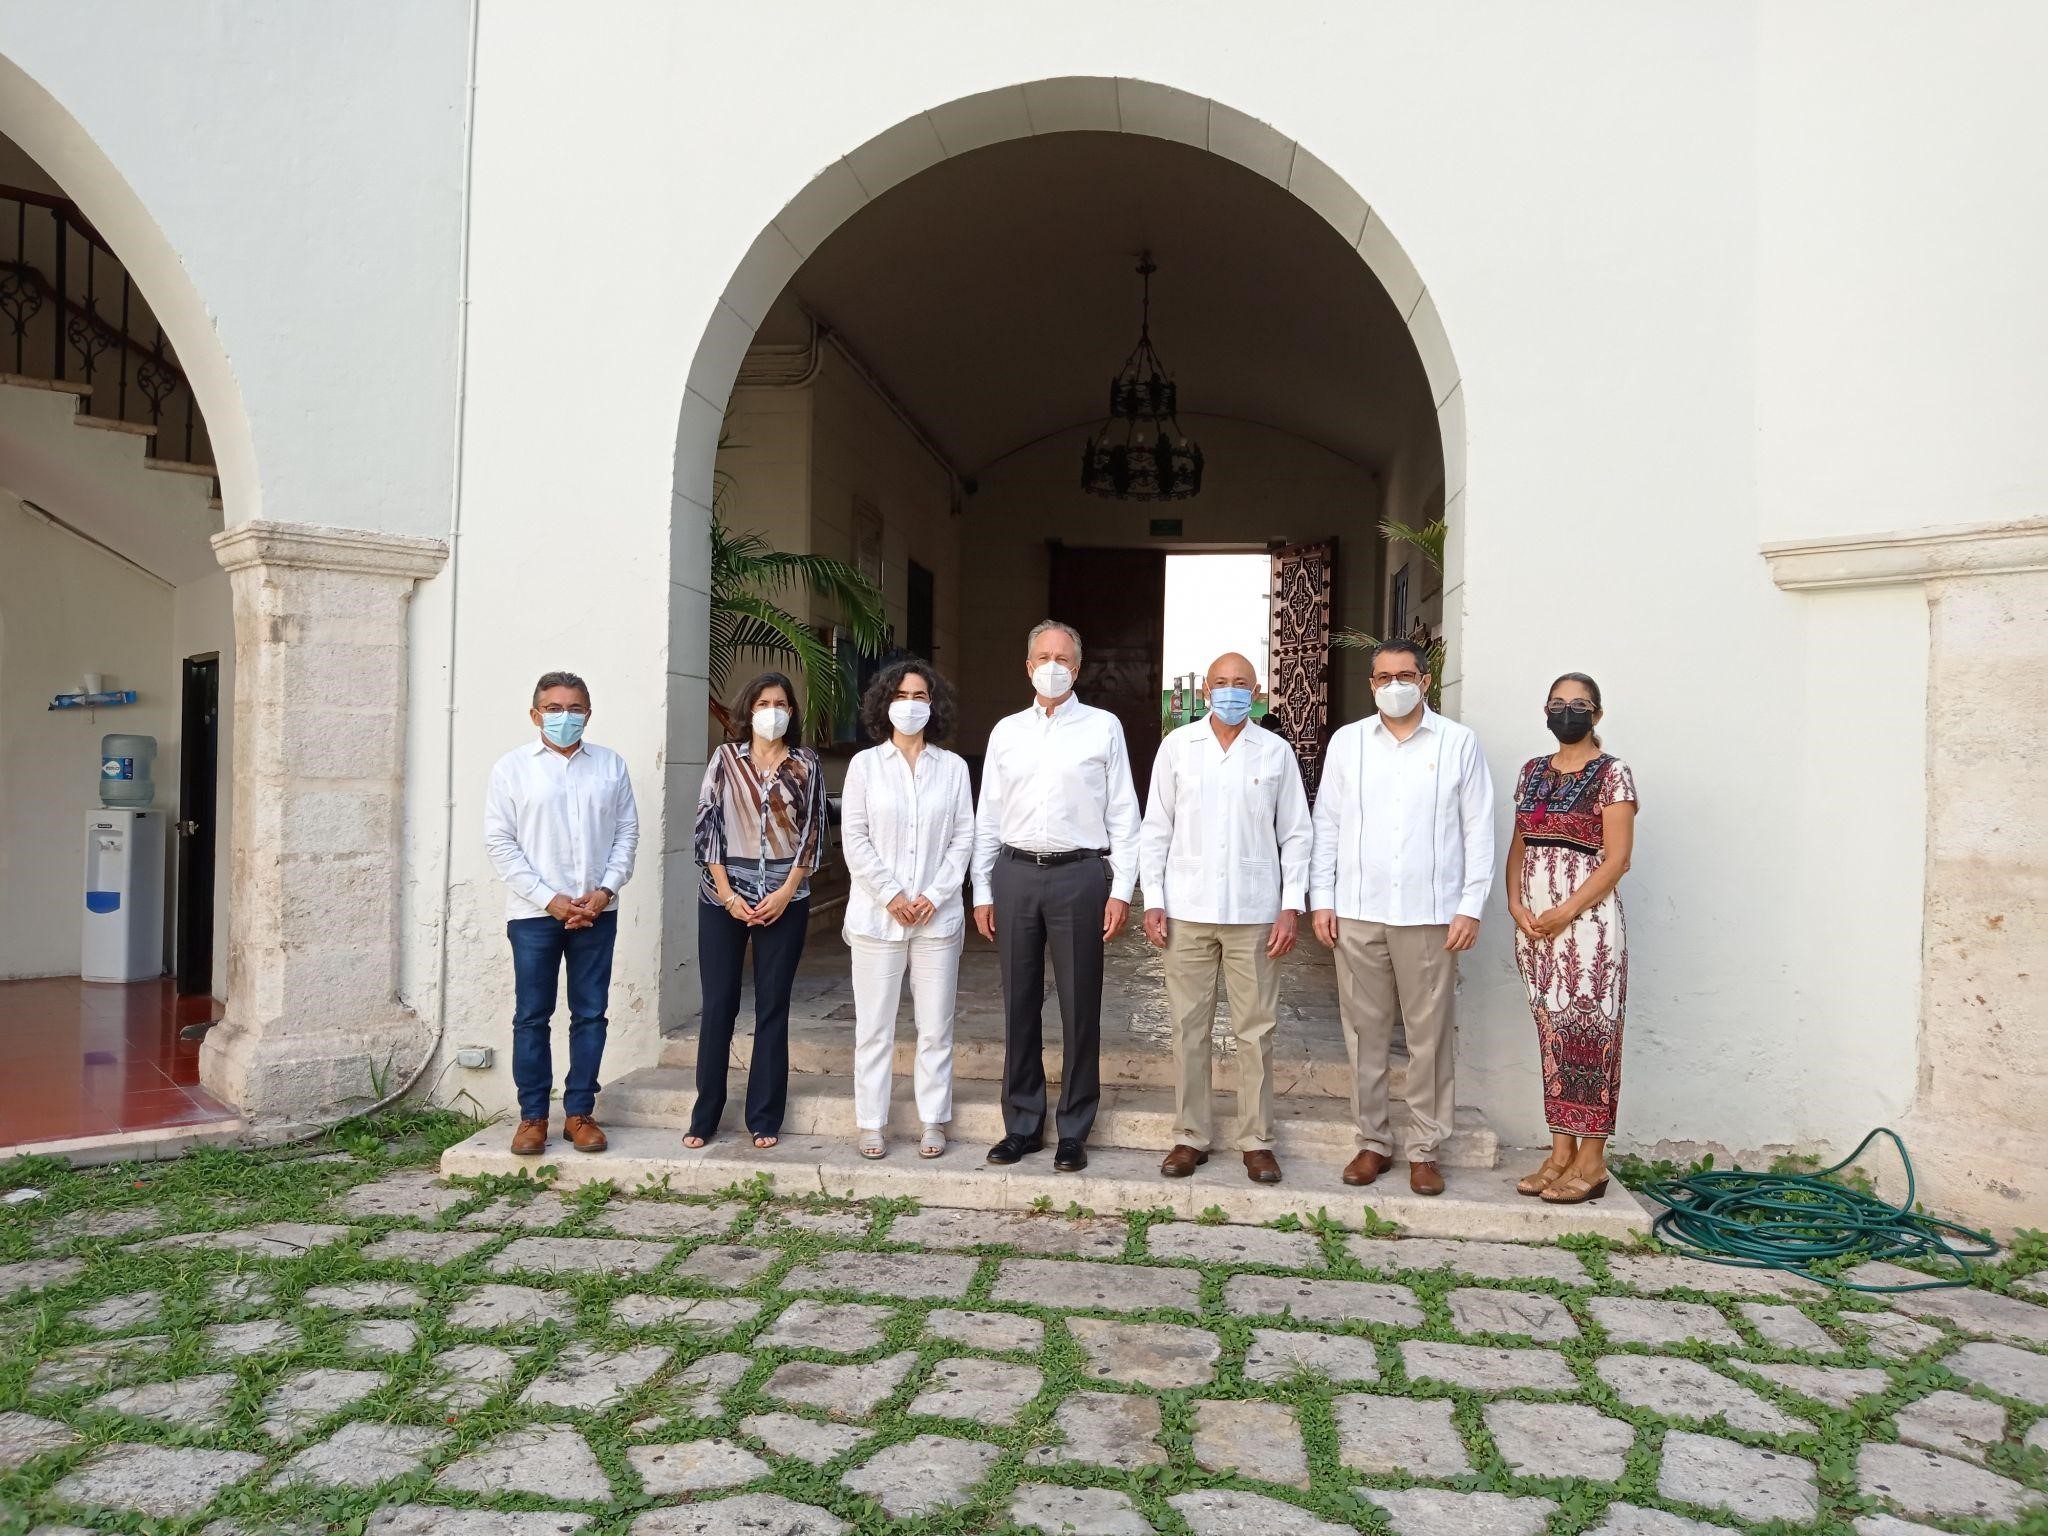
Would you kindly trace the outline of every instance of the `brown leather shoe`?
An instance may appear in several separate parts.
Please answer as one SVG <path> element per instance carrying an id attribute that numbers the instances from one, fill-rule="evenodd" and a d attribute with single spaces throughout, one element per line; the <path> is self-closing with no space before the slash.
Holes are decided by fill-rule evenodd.
<path id="1" fill-rule="evenodd" d="M 1411 1161 L 1409 1171 L 1410 1190 L 1419 1195 L 1433 1196 L 1441 1194 L 1445 1187 L 1445 1181 L 1437 1164 L 1433 1161 Z"/>
<path id="2" fill-rule="evenodd" d="M 1280 1182 L 1282 1177 L 1281 1170 L 1276 1157 L 1270 1150 L 1256 1149 L 1243 1152 L 1243 1160 L 1247 1175 L 1251 1181 L 1270 1184 Z"/>
<path id="3" fill-rule="evenodd" d="M 563 1127 L 564 1136 L 579 1152 L 596 1153 L 606 1150 L 608 1143 L 604 1132 L 591 1117 L 585 1115 L 565 1116 Z"/>
<path id="4" fill-rule="evenodd" d="M 1161 1165 L 1161 1174 L 1171 1178 L 1182 1178 L 1190 1176 L 1196 1168 L 1209 1160 L 1209 1154 L 1186 1144 L 1176 1144 L 1166 1156 Z"/>
<path id="5" fill-rule="evenodd" d="M 1345 1167 L 1342 1173 L 1342 1180 L 1346 1185 L 1357 1186 L 1370 1185 L 1391 1164 L 1391 1158 L 1387 1155 L 1367 1148 L 1356 1154 Z"/>
<path id="6" fill-rule="evenodd" d="M 510 1144 L 511 1154 L 524 1156 L 537 1155 L 544 1149 L 547 1139 L 548 1121 L 543 1119 L 522 1119 L 518 1124 Z"/>

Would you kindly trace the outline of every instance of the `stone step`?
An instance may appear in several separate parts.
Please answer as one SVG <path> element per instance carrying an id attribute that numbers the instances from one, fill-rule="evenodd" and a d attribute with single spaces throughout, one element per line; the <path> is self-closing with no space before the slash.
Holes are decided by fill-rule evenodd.
<path id="1" fill-rule="evenodd" d="M 449 1176 L 514 1175 L 550 1166 L 561 1189 L 607 1179 L 628 1190 L 653 1182 L 677 1194 L 711 1193 L 767 1173 L 781 1196 L 912 1197 L 925 1206 L 1002 1210 L 1085 1207 L 1101 1214 L 1166 1208 L 1186 1219 L 1216 1207 L 1231 1222 L 1263 1224 L 1288 1215 L 1312 1215 L 1320 1209 L 1349 1229 L 1363 1226 L 1366 1209 L 1412 1236 L 1539 1241 L 1576 1233 L 1594 1233 L 1626 1241 L 1631 1231 L 1648 1231 L 1650 1215 L 1618 1181 L 1601 1201 L 1556 1207 L 1514 1194 L 1514 1179 L 1542 1161 L 1539 1151 L 1517 1151 L 1494 1170 L 1450 1170 L 1443 1196 L 1413 1195 L 1398 1172 L 1365 1189 L 1344 1186 L 1335 1168 L 1307 1163 L 1289 1168 L 1281 1185 L 1252 1184 L 1234 1159 L 1215 1159 L 1186 1180 L 1160 1177 L 1155 1152 L 1092 1147 L 1090 1166 L 1080 1173 L 1057 1174 L 1045 1152 L 1003 1169 L 980 1162 L 980 1149 L 956 1145 L 943 1159 L 923 1160 L 899 1145 L 883 1160 L 866 1161 L 843 1139 L 791 1135 L 768 1151 L 755 1151 L 742 1135 L 730 1131 L 704 1149 L 686 1151 L 669 1128 L 617 1126 L 608 1153 L 582 1156 L 555 1140 L 540 1158 L 513 1157 L 507 1149 L 512 1127 L 496 1123 L 444 1152 L 441 1171 Z"/>
<path id="2" fill-rule="evenodd" d="M 1274 1048 L 1275 1089 L 1281 1096 L 1313 1096 L 1348 1101 L 1351 1086 L 1349 1066 L 1341 1042 L 1292 1035 L 1284 1022 Z M 792 1017 L 788 1029 L 791 1075 L 850 1076 L 853 1064 L 853 1026 L 850 1017 Z M 1121 1035 L 1104 1041 L 1099 1058 L 1099 1077 L 1104 1086 L 1171 1089 L 1177 1076 L 1170 1046 L 1163 1041 L 1135 1041 Z M 1004 1045 L 999 1023 L 991 1030 L 964 1019 L 955 1029 L 954 1080 L 1002 1081 L 1004 1073 Z M 694 1026 L 666 1037 L 657 1061 L 664 1068 L 694 1069 L 699 1035 Z M 1056 1011 L 1048 1009 L 1043 1056 L 1048 1081 L 1063 1081 L 1062 1052 Z M 912 1072 L 916 1047 L 913 1030 L 907 1022 L 898 1029 L 893 1070 L 900 1076 Z M 1215 1052 L 1215 1081 L 1221 1084 L 1235 1081 L 1234 1044 L 1226 1038 Z M 742 1025 L 732 1039 L 732 1061 L 742 1067 L 750 1060 L 752 1035 L 745 1023 L 752 1015 L 743 1010 Z M 1405 1100 L 1406 1057 L 1396 1054 L 1390 1064 L 1389 1091 L 1393 1100 Z"/>
<path id="3" fill-rule="evenodd" d="M 695 1097 L 693 1069 L 660 1066 L 635 1070 L 603 1089 L 596 1115 L 605 1124 L 669 1128 L 680 1135 Z M 1320 1096 L 1278 1095 L 1275 1102 L 1276 1153 L 1284 1160 L 1298 1159 L 1340 1168 L 1356 1151 L 1348 1102 Z M 1090 1145 L 1142 1150 L 1157 1156 L 1173 1146 L 1173 1095 L 1171 1089 L 1105 1085 Z M 851 1075 L 811 1073 L 791 1074 L 784 1132 L 835 1138 L 851 1143 L 856 1136 Z M 956 1076 L 951 1136 L 960 1143 L 980 1150 L 1004 1134 L 998 1082 Z M 1491 1169 L 1498 1159 L 1498 1137 L 1479 1110 L 1464 1106 L 1456 1112 L 1451 1139 L 1439 1148 L 1439 1161 L 1446 1167 Z M 890 1132 L 897 1140 L 915 1140 L 920 1130 L 909 1077 L 897 1076 L 892 1089 Z M 1213 1097 L 1219 1161 L 1236 1162 L 1231 1140 L 1236 1122 L 1236 1093 L 1219 1091 Z M 745 1073 L 729 1074 L 727 1120 L 734 1125 L 745 1093 Z M 1396 1107 L 1397 1137 L 1405 1139 L 1406 1115 Z"/>

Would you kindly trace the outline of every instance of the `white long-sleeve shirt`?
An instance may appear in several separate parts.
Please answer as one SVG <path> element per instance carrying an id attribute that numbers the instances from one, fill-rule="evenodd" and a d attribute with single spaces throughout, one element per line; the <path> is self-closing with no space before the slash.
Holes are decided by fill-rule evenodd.
<path id="1" fill-rule="evenodd" d="M 1444 925 L 1456 915 L 1479 919 L 1495 876 L 1492 779 L 1475 733 L 1425 708 L 1422 721 L 1405 742 L 1396 739 L 1377 714 L 1337 730 L 1327 748 L 1314 812 L 1314 846 L 1309 880 L 1311 909 L 1334 909 L 1339 918 L 1403 926 Z"/>
<path id="2" fill-rule="evenodd" d="M 1115 715 L 1087 705 L 1071 695 L 1050 714 L 1039 705 L 1000 720 L 992 731 L 983 767 L 973 864 L 975 904 L 993 903 L 992 872 L 1002 845 L 1043 853 L 1106 848 L 1110 856 L 1112 899 L 1129 902 L 1137 878 L 1140 813 L 1121 724 Z"/>
<path id="3" fill-rule="evenodd" d="M 919 752 L 914 770 L 892 741 L 856 753 L 848 767 L 841 800 L 841 846 L 852 878 L 841 929 L 845 936 L 894 941 L 916 936 L 948 937 L 964 928 L 962 892 L 974 843 L 975 826 L 969 774 L 964 758 L 929 743 Z M 899 895 L 928 898 L 935 910 L 929 921 L 912 929 L 890 916 L 888 904 Z"/>
<path id="4" fill-rule="evenodd" d="M 619 893 L 632 875 L 639 832 L 636 806 L 627 767 L 618 753 L 585 741 L 566 756 L 539 739 L 502 756 L 492 770 L 485 803 L 485 844 L 494 869 L 508 889 L 507 920 L 545 916 L 548 903 L 558 894 L 578 899 L 601 885 Z"/>
<path id="5" fill-rule="evenodd" d="M 1313 836 L 1309 806 L 1296 757 L 1286 740 L 1248 720 L 1226 751 L 1215 729 L 1213 714 L 1172 731 L 1164 740 L 1156 758 L 1140 841 L 1139 862 L 1146 909 L 1163 909 L 1170 919 L 1221 924 L 1272 924 L 1282 909 L 1304 908 Z"/>

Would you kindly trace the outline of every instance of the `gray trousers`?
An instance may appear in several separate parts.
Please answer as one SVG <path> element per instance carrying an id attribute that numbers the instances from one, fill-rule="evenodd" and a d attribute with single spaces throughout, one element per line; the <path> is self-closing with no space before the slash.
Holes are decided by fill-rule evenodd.
<path id="1" fill-rule="evenodd" d="M 1336 964 L 1341 1018 L 1352 1076 L 1351 1102 L 1358 1148 L 1392 1156 L 1394 1147 L 1389 1084 L 1390 1048 L 1397 1019 L 1403 1027 L 1407 1044 L 1406 1103 L 1415 1133 L 1406 1148 L 1409 1161 L 1435 1161 L 1440 1144 L 1452 1134 L 1455 1101 L 1453 1027 L 1458 955 L 1443 949 L 1449 925 L 1399 926 L 1340 919 Z"/>
<path id="2" fill-rule="evenodd" d="M 1096 856 L 1046 868 L 999 852 L 991 880 L 1005 1012 L 1004 1122 L 1008 1133 L 1036 1140 L 1044 1135 L 1047 1101 L 1042 1032 L 1045 952 L 1050 947 L 1062 1021 L 1062 1085 L 1056 1115 L 1057 1136 L 1086 1139 L 1093 1125 L 1099 1101 L 1100 1006 L 1104 971 L 1103 918 L 1110 887 L 1109 862 Z"/>

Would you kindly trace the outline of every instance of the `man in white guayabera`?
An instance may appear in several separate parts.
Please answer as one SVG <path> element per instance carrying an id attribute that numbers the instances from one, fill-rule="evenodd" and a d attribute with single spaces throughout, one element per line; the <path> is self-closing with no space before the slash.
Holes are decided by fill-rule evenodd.
<path id="1" fill-rule="evenodd" d="M 1125 926 L 1136 875 L 1140 817 L 1122 726 L 1114 714 L 1081 703 L 1073 694 L 1082 663 L 1081 639 L 1071 627 L 1048 619 L 1033 628 L 1027 642 L 1026 669 L 1035 694 L 1031 708 L 998 721 L 988 741 L 977 813 L 973 877 L 976 929 L 998 944 L 1005 1012 L 1004 1136 L 986 1155 L 990 1164 L 1011 1164 L 1043 1147 L 1048 1094 L 1042 1051 L 1043 958 L 1050 945 L 1062 1021 L 1062 1083 L 1056 1115 L 1056 1170 L 1075 1172 L 1087 1166 L 1085 1146 L 1099 1102 L 1100 1011 L 1105 947 Z"/>
<path id="2" fill-rule="evenodd" d="M 1169 733 L 1156 759 L 1140 842 L 1145 937 L 1162 950 L 1176 1066 L 1174 1144 L 1160 1167 L 1166 1177 L 1186 1177 L 1208 1160 L 1213 1134 L 1213 1024 L 1220 977 L 1237 1043 L 1237 1141 L 1249 1179 L 1273 1184 L 1282 1178 L 1274 1147 L 1273 1037 L 1277 1024 L 1280 961 L 1296 944 L 1298 913 L 1304 908 L 1312 839 L 1310 810 L 1297 760 L 1289 743 L 1250 719 L 1259 684 L 1252 662 L 1232 652 L 1216 659 L 1206 674 L 1207 715 Z"/>
<path id="3" fill-rule="evenodd" d="M 608 994 L 617 923 L 616 897 L 632 873 L 638 838 L 636 805 L 626 765 L 617 753 L 582 739 L 592 709 L 588 685 L 572 672 L 548 672 L 536 683 L 529 715 L 539 738 L 504 755 L 493 768 L 486 801 L 485 841 L 494 869 L 508 888 L 507 929 L 516 973 L 512 1065 L 521 1116 L 510 1146 L 513 1154 L 536 1155 L 545 1148 L 553 1077 L 550 1038 L 559 981 L 566 966 L 569 1013 L 569 1063 L 562 1094 L 564 1137 L 580 1152 L 601 1152 L 608 1143 L 593 1116 L 606 1034 Z"/>
<path id="4" fill-rule="evenodd" d="M 1457 956 L 1474 945 L 1493 872 L 1493 790 L 1483 753 L 1473 731 L 1432 711 L 1425 702 L 1431 680 L 1424 652 L 1414 643 L 1389 640 L 1374 649 L 1370 669 L 1377 714 L 1339 729 L 1328 744 L 1316 802 L 1309 888 L 1315 935 L 1336 953 L 1341 1018 L 1352 1071 L 1352 1106 L 1359 1150 L 1341 1173 L 1345 1184 L 1369 1185 L 1391 1164 L 1394 1144 L 1390 1121 L 1389 1056 L 1395 1024 L 1401 1022 L 1407 1043 L 1406 1099 L 1414 1130 L 1406 1148 L 1413 1192 L 1435 1196 L 1445 1188 L 1437 1157 L 1454 1115 L 1454 1014 Z"/>

